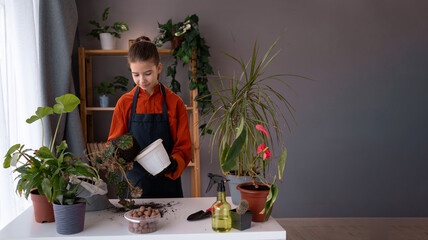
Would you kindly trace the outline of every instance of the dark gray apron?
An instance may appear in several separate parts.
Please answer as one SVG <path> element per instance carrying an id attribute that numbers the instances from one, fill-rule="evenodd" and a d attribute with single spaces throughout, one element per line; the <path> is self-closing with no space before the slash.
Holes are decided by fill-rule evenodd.
<path id="1" fill-rule="evenodd" d="M 140 87 L 137 87 L 133 100 L 131 113 L 128 126 L 129 131 L 137 140 L 142 150 L 160 137 L 163 141 L 162 144 L 163 144 L 169 156 L 170 156 L 174 145 L 170 131 L 165 94 L 165 90 L 164 85 L 160 84 L 163 97 L 163 109 L 161 114 L 136 114 L 136 109 Z M 154 177 L 143 168 L 138 162 L 134 162 L 133 166 L 133 170 L 127 172 L 127 177 L 134 182 L 134 186 L 140 186 L 143 191 L 142 198 L 176 198 L 183 197 L 181 182 L 181 178 L 174 180 L 164 176 Z"/>

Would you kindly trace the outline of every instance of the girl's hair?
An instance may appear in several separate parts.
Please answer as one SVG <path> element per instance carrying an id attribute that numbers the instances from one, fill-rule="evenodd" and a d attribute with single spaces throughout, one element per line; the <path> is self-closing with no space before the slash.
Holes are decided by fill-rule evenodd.
<path id="1" fill-rule="evenodd" d="M 137 38 L 134 44 L 132 44 L 128 52 L 128 63 L 141 61 L 153 61 L 153 62 L 156 66 L 159 64 L 160 60 L 159 54 L 157 48 L 154 43 L 151 42 L 150 38 L 149 38 L 145 36 L 142 36 Z"/>

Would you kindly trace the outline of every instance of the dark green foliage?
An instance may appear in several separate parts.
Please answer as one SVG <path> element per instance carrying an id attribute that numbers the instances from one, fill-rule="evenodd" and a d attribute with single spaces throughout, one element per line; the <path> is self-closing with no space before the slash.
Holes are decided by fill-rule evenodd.
<path id="1" fill-rule="evenodd" d="M 27 199 L 32 189 L 37 188 L 39 194 L 45 195 L 50 202 L 54 202 L 58 204 L 72 204 L 76 202 L 76 193 L 78 185 L 73 184 L 69 181 L 71 175 L 93 177 L 98 179 L 98 172 L 87 164 L 82 162 L 73 154 L 65 150 L 69 147 L 64 139 L 61 143 L 55 146 L 55 141 L 63 112 L 64 113 L 72 112 L 78 105 L 81 101 L 74 95 L 70 94 L 66 94 L 56 98 L 56 104 L 52 107 L 40 107 L 36 110 L 35 114 L 25 121 L 30 124 L 40 119 L 42 126 L 42 134 L 44 133 L 43 122 L 43 118 L 53 114 L 59 114 L 59 116 L 55 132 L 50 144 L 50 147 L 44 146 L 43 140 L 44 136 L 42 135 L 42 146 L 38 150 L 24 149 L 24 145 L 18 144 L 13 145 L 5 155 L 5 159 L 3 164 L 4 168 L 15 167 L 15 171 L 20 174 L 16 177 L 17 183 L 16 192 L 20 195 L 24 194 Z"/>
<path id="2" fill-rule="evenodd" d="M 114 95 L 118 89 L 119 90 L 126 92 L 128 90 L 127 87 L 129 81 L 130 80 L 123 76 L 116 76 L 114 82 L 103 81 L 102 83 L 95 88 L 95 92 L 98 94 L 103 95 Z"/>
<path id="3" fill-rule="evenodd" d="M 119 161 L 120 157 L 121 158 L 125 160 L 127 162 L 132 162 L 141 150 L 141 149 L 136 139 L 129 133 L 123 135 L 111 140 L 111 145 L 109 146 L 113 146 L 116 148 L 115 151 Z"/>
<path id="4" fill-rule="evenodd" d="M 177 62 L 177 58 L 183 61 L 183 65 L 190 63 L 194 60 L 196 62 L 195 67 L 195 73 L 189 70 L 188 74 L 190 82 L 189 86 L 190 90 L 198 88 L 198 95 L 195 99 L 198 103 L 199 112 L 200 111 L 202 115 L 210 111 L 211 105 L 211 94 L 208 88 L 208 75 L 214 74 L 212 68 L 209 62 L 210 52 L 204 38 L 200 34 L 197 15 L 194 14 L 185 18 L 184 22 L 179 22 L 173 25 L 171 19 L 165 24 L 158 24 L 160 31 L 160 36 L 155 39 L 154 41 L 157 46 L 161 46 L 168 41 L 173 41 L 173 37 L 182 37 L 180 44 L 174 48 L 173 55 L 175 59 L 172 65 L 168 67 L 167 76 L 171 76 L 171 90 L 176 93 L 181 91 L 180 84 L 175 78 Z"/>
<path id="5" fill-rule="evenodd" d="M 113 171 L 109 172 L 108 173 L 108 180 L 110 184 L 115 184 L 119 182 L 119 174 L 116 172 L 111 172 Z"/>
<path id="6" fill-rule="evenodd" d="M 117 184 L 116 191 L 116 195 L 119 196 L 123 196 L 121 197 L 125 196 L 128 186 L 126 182 L 120 182 Z"/>
<path id="7" fill-rule="evenodd" d="M 90 35 L 98 39 L 99 41 L 100 37 L 100 33 L 109 33 L 113 35 L 114 37 L 121 38 L 120 33 L 123 32 L 130 30 L 127 24 L 123 22 L 114 22 L 114 24 L 110 26 L 106 24 L 106 20 L 107 21 L 110 8 L 109 7 L 104 10 L 102 17 L 103 26 L 98 22 L 94 20 L 90 20 L 89 23 L 95 27 L 88 35 Z"/>

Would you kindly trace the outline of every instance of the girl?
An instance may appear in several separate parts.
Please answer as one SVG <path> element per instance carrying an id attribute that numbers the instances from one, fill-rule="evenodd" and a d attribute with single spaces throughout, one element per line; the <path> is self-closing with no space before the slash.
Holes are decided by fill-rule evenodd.
<path id="1" fill-rule="evenodd" d="M 129 92 L 123 95 L 118 101 L 115 108 L 112 120 L 108 141 L 129 132 L 134 136 L 142 149 L 156 140 L 160 138 L 167 152 L 170 157 L 171 163 L 164 171 L 154 177 L 149 173 L 138 163 L 134 162 L 133 169 L 127 173 L 127 177 L 133 181 L 134 185 L 141 187 L 143 191 L 142 197 L 147 198 L 166 198 L 183 197 L 180 176 L 190 161 L 191 149 L 191 143 L 187 111 L 182 99 L 170 90 L 159 83 L 159 76 L 162 70 L 162 66 L 156 46 L 152 43 L 148 37 L 143 36 L 138 38 L 134 44 L 130 47 L 128 55 L 128 61 L 136 87 Z"/>

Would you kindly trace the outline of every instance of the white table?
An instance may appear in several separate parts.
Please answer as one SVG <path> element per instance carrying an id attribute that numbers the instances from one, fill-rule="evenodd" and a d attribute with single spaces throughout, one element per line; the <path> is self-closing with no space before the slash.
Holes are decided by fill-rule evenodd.
<path id="1" fill-rule="evenodd" d="M 248 240 L 255 239 L 286 239 L 286 232 L 272 217 L 266 222 L 261 223 L 251 222 L 251 228 L 241 231 L 232 228 L 231 232 L 223 233 L 218 233 L 213 231 L 211 227 L 211 218 L 190 222 L 186 220 L 188 215 L 195 212 L 209 208 L 215 201 L 214 197 L 206 198 L 180 198 L 158 199 L 137 199 L 136 204 L 152 202 L 159 203 L 173 203 L 173 207 L 166 207 L 167 211 L 161 219 L 157 231 L 152 233 L 144 234 L 135 234 L 128 231 L 127 221 L 123 218 L 124 213 L 107 210 L 86 213 L 84 230 L 78 234 L 68 235 L 61 235 L 57 233 L 55 223 L 45 223 L 41 224 L 35 222 L 32 207 L 29 208 L 0 231 L 0 240 L 21 239 L 41 239 L 45 240 L 72 239 L 94 239 L 106 240 L 115 239 L 154 239 L 158 240 L 162 239 L 209 240 L 214 239 L 231 240 L 244 239 Z M 232 202 L 229 196 L 226 200 L 231 204 Z M 118 200 L 111 200 L 115 205 Z"/>

